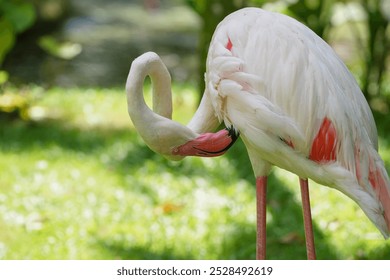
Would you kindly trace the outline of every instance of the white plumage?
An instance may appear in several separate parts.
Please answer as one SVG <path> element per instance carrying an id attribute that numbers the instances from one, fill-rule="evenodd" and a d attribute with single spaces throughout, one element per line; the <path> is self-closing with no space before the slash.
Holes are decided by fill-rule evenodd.
<path id="1" fill-rule="evenodd" d="M 268 174 L 270 166 L 275 165 L 288 170 L 303 178 L 310 178 L 321 184 L 327 185 L 338 189 L 354 199 L 377 226 L 386 238 L 389 234 L 389 229 L 384 217 L 384 205 L 378 200 L 378 195 L 369 181 L 370 160 L 376 163 L 370 167 L 379 170 L 385 182 L 383 194 L 389 194 L 389 180 L 381 159 L 376 151 L 378 146 L 376 127 L 371 111 L 355 80 L 344 64 L 329 45 L 304 25 L 289 17 L 255 8 L 246 8 L 227 16 L 218 26 L 213 37 L 208 54 L 206 80 L 207 90 L 218 118 L 228 126 L 233 125 L 240 133 L 248 149 L 256 177 Z M 312 144 L 324 118 L 328 118 L 335 126 L 337 137 L 336 162 L 318 163 L 308 159 Z M 356 171 L 357 160 L 361 167 L 360 182 L 358 182 Z M 293 149 L 286 142 L 293 143 Z M 390 203 L 389 197 L 383 199 Z M 360 151 L 358 159 L 356 150 Z"/>

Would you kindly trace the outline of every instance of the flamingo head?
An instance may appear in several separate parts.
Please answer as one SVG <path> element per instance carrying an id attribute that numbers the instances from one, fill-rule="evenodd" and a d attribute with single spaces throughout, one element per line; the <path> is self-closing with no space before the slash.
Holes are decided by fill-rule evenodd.
<path id="1" fill-rule="evenodd" d="M 196 138 L 189 141 L 179 146 L 173 147 L 172 154 L 175 156 L 189 156 L 212 157 L 219 156 L 224 154 L 234 143 L 238 139 L 239 134 L 234 131 L 233 126 L 219 131 L 215 133 L 206 133 L 202 134 Z"/>

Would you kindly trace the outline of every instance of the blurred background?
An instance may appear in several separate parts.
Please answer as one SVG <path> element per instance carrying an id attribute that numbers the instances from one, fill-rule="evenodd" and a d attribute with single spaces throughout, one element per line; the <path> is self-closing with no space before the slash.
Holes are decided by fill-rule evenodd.
<path id="1" fill-rule="evenodd" d="M 244 145 L 239 141 L 224 157 L 213 159 L 190 158 L 180 162 L 170 162 L 151 152 L 140 139 L 127 116 L 124 85 L 132 59 L 147 51 L 158 52 L 173 77 L 174 103 L 174 118 L 185 124 L 198 106 L 204 87 L 203 77 L 208 46 L 216 25 L 228 14 L 242 7 L 254 6 L 286 14 L 304 23 L 330 44 L 347 65 L 357 80 L 374 113 L 380 137 L 380 154 L 390 170 L 389 114 L 390 98 L 390 0 L 307 0 L 303 1 L 287 0 L 272 1 L 252 0 L 221 1 L 188 0 L 0 0 L 0 259 L 255 259 L 255 224 L 254 179 Z M 313 183 L 312 200 L 318 255 L 319 259 L 390 259 L 390 242 L 384 240 L 356 205 L 341 193 Z M 304 238 L 297 178 L 276 168 L 270 179 L 268 214 L 269 259 L 305 259 Z M 150 84 L 145 85 L 145 94 L 150 105 Z"/>

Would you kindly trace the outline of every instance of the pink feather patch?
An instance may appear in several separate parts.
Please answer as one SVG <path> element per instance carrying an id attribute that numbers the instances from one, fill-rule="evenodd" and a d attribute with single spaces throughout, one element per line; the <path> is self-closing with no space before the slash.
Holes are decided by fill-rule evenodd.
<path id="1" fill-rule="evenodd" d="M 377 196 L 383 207 L 384 211 L 383 215 L 385 219 L 388 228 L 390 231 L 390 195 L 388 190 L 386 186 L 387 185 L 385 180 L 382 175 L 381 172 L 376 166 L 374 161 L 370 159 L 369 171 L 369 175 L 368 179 L 371 185 L 375 191 Z"/>
<path id="2" fill-rule="evenodd" d="M 337 137 L 336 130 L 331 121 L 326 117 L 325 117 L 316 136 L 313 141 L 311 149 L 309 158 L 314 161 L 321 163 L 325 163 L 331 161 L 336 161 L 336 145 Z"/>
<path id="3" fill-rule="evenodd" d="M 230 52 L 232 49 L 233 45 L 229 37 L 228 39 L 228 43 L 227 41 L 226 50 L 227 48 Z"/>

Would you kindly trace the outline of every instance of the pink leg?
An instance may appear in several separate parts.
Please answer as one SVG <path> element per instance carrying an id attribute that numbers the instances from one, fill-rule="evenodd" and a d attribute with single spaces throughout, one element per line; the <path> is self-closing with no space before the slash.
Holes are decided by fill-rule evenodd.
<path id="1" fill-rule="evenodd" d="M 267 176 L 264 176 L 256 178 L 256 192 L 257 214 L 257 231 L 256 260 L 264 260 L 266 256 L 266 200 L 267 180 Z"/>
<path id="2" fill-rule="evenodd" d="M 302 200 L 303 215 L 304 221 L 305 234 L 306 242 L 307 258 L 310 260 L 315 260 L 316 258 L 315 248 L 311 214 L 310 202 L 309 191 L 308 180 L 306 179 L 300 179 L 301 194 Z"/>

